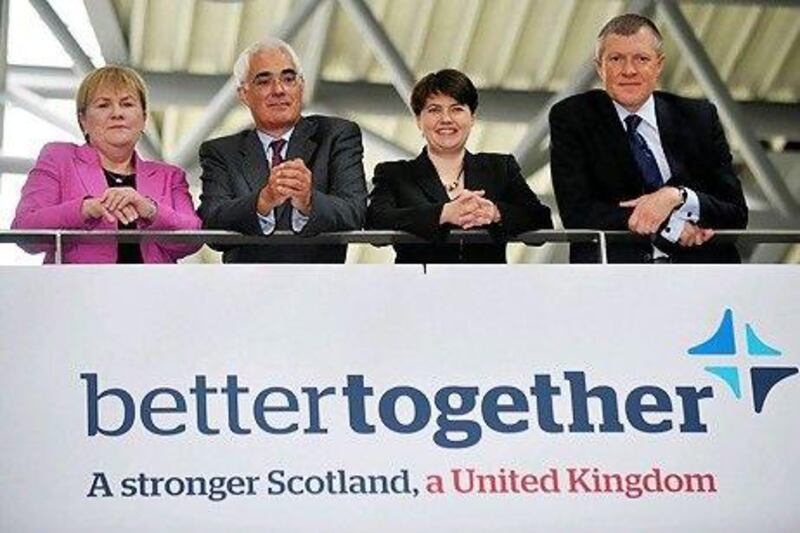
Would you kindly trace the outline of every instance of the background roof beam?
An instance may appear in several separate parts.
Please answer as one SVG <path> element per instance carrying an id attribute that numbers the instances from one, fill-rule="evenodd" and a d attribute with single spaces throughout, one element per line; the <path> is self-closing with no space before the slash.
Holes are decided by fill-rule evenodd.
<path id="1" fill-rule="evenodd" d="M 102 55 L 107 63 L 120 64 L 128 64 L 130 58 L 126 39 L 124 35 L 115 9 L 112 0 L 83 0 L 92 27 L 95 33 Z"/>
<path id="2" fill-rule="evenodd" d="M 341 110 L 351 116 L 366 114 L 393 116 L 408 116 L 408 108 L 397 98 L 395 89 L 389 84 L 361 82 L 339 82 L 320 80 L 316 92 L 315 103 Z M 209 101 L 229 79 L 227 75 L 207 75 L 179 73 L 141 72 L 150 90 L 151 105 L 156 108 L 171 105 L 199 106 Z M 481 121 L 514 123 L 530 122 L 555 94 L 549 91 L 527 91 L 507 89 L 479 89 Z M 800 105 L 787 103 L 760 101 L 738 101 L 748 122 L 762 139 L 779 136 L 792 140 L 800 140 Z M 46 98 L 73 98 L 79 79 L 68 69 L 53 67 L 8 66 L 8 82 L 25 87 Z"/>
<path id="3" fill-rule="evenodd" d="M 35 163 L 34 159 L 20 157 L 6 156 L 0 155 L 0 174 L 6 173 L 15 174 L 27 174 L 33 167 Z"/>
<path id="4" fill-rule="evenodd" d="M 674 0 L 662 0 L 658 5 L 658 9 L 694 75 L 709 97 L 718 104 L 721 118 L 732 133 L 745 161 L 759 184 L 771 205 L 782 215 L 790 220 L 800 216 L 800 208 L 775 167 L 767 157 L 757 139 L 710 59 L 702 44 L 695 35 L 691 27 Z"/>
<path id="5" fill-rule="evenodd" d="M 78 139 L 84 138 L 73 119 L 68 119 L 50 109 L 47 104 L 46 100 L 29 90 L 21 86 L 9 85 L 1 96 L 6 103 L 10 103 L 55 126 Z"/>
<path id="6" fill-rule="evenodd" d="M 333 18 L 333 12 L 335 5 L 333 0 L 323 0 L 313 16 L 311 23 L 311 33 L 313 37 L 309 42 L 303 58 L 304 84 L 304 97 L 307 103 L 313 101 L 322 72 L 322 62 L 328 40 L 328 36 Z"/>
<path id="7" fill-rule="evenodd" d="M 369 8 L 363 0 L 339 0 L 340 4 L 350 16 L 352 20 L 389 76 L 392 84 L 403 102 L 409 102 L 412 90 L 415 83 L 415 78 L 405 61 Z"/>
<path id="8" fill-rule="evenodd" d="M 61 19 L 47 0 L 30 0 L 30 3 L 37 12 L 42 20 L 46 24 L 73 62 L 77 73 L 82 76 L 90 72 L 95 68 L 91 60 L 74 37 L 70 32 L 67 26 Z"/>

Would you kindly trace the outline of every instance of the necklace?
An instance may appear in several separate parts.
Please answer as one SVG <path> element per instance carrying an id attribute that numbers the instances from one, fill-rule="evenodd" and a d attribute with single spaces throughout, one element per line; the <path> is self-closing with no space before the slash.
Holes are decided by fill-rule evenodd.
<path id="1" fill-rule="evenodd" d="M 446 192 L 451 193 L 457 189 L 462 179 L 463 175 L 463 168 L 457 176 L 453 181 L 445 184 Z"/>

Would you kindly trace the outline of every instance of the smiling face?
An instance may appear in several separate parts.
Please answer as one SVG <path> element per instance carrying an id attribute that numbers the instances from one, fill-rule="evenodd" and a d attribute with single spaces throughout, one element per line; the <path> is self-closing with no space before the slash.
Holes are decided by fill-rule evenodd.
<path id="1" fill-rule="evenodd" d="M 293 127 L 299 121 L 303 94 L 303 80 L 289 56 L 279 49 L 260 51 L 252 56 L 245 83 L 238 90 L 239 98 L 249 109 L 258 129 L 276 137 L 281 135 Z"/>
<path id="2" fill-rule="evenodd" d="M 602 44 L 601 54 L 596 63 L 597 70 L 606 91 L 610 97 L 630 112 L 636 112 L 655 90 L 663 67 L 664 57 L 656 47 L 657 39 L 647 27 L 642 27 L 634 34 L 627 36 L 615 34 L 608 35 Z"/>
<path id="3" fill-rule="evenodd" d="M 102 152 L 107 153 L 112 149 L 128 148 L 132 151 L 142 132 L 145 121 L 143 106 L 138 94 L 123 88 L 113 88 L 106 86 L 100 86 L 89 98 L 88 104 L 83 112 L 79 113 L 79 119 L 82 129 L 87 136 L 90 144 Z"/>
<path id="4" fill-rule="evenodd" d="M 417 124 L 427 142 L 428 148 L 432 153 L 441 154 L 455 153 L 459 152 L 464 148 L 475 120 L 475 117 L 468 106 L 459 102 L 450 96 L 439 93 L 434 93 L 428 97 L 424 106 L 417 118 Z"/>

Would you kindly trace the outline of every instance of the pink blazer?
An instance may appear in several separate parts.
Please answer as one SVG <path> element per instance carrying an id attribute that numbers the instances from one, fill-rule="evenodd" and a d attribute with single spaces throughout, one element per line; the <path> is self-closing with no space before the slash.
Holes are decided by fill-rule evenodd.
<path id="1" fill-rule="evenodd" d="M 86 197 L 100 197 L 108 186 L 96 149 L 87 144 L 79 146 L 71 143 L 51 143 L 44 146 L 24 186 L 11 229 L 64 229 L 87 230 L 117 230 L 117 224 L 100 219 L 85 220 L 81 214 L 81 204 Z M 184 171 L 177 167 L 163 163 L 143 160 L 134 153 L 137 191 L 157 202 L 157 213 L 152 221 L 138 220 L 138 228 L 142 230 L 198 230 L 202 223 L 195 213 Z M 117 259 L 117 243 L 69 243 L 63 247 L 63 263 L 115 263 Z M 202 245 L 166 243 L 142 243 L 141 248 L 144 263 L 174 263 L 178 259 L 196 251 Z M 25 250 L 33 253 L 46 251 L 45 263 L 52 263 L 54 258 L 54 246 L 26 246 Z"/>

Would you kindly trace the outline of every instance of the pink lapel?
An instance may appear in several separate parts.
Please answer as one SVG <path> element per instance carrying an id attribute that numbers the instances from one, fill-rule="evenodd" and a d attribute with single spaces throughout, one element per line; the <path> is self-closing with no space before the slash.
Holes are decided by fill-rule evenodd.
<path id="1" fill-rule="evenodd" d="M 96 149 L 88 144 L 80 145 L 76 150 L 76 168 L 78 176 L 88 194 L 95 197 L 101 197 L 107 187 L 107 182 L 100 163 L 100 159 Z"/>
<path id="2" fill-rule="evenodd" d="M 156 179 L 159 166 L 153 162 L 141 159 L 135 151 L 134 153 L 134 160 L 136 176 L 136 186 L 137 190 L 141 195 L 155 199 L 163 197 L 163 181 Z"/>

